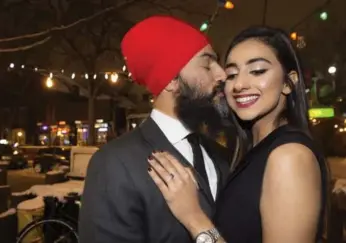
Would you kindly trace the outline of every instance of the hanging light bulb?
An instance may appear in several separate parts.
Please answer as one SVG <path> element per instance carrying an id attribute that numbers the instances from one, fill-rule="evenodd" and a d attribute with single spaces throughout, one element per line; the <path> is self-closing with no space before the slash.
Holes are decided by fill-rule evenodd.
<path id="1" fill-rule="evenodd" d="M 11 68 L 14 68 L 15 67 L 14 63 L 12 63 L 8 66 Z"/>
<path id="2" fill-rule="evenodd" d="M 116 83 L 118 80 L 118 74 L 117 73 L 113 73 L 111 76 L 111 82 Z"/>
<path id="3" fill-rule="evenodd" d="M 306 42 L 304 37 L 303 36 L 299 36 L 297 39 L 297 48 L 302 49 L 306 47 Z"/>
<path id="4" fill-rule="evenodd" d="M 126 70 L 126 65 L 124 65 L 122 69 L 123 72 L 127 71 Z"/>
<path id="5" fill-rule="evenodd" d="M 320 19 L 324 21 L 328 19 L 328 14 L 325 10 L 324 12 L 321 12 L 320 15 Z"/>
<path id="6" fill-rule="evenodd" d="M 49 76 L 52 80 L 53 77 L 53 73 L 50 73 Z"/>
<path id="7" fill-rule="evenodd" d="M 107 81 L 109 77 L 107 73 L 105 74 L 105 78 Z"/>
<path id="8" fill-rule="evenodd" d="M 72 73 L 71 78 L 74 79 L 75 77 L 75 73 Z"/>
<path id="9" fill-rule="evenodd" d="M 335 74 L 337 70 L 338 69 L 334 66 L 330 66 L 328 69 L 328 73 L 331 74 Z"/>
<path id="10" fill-rule="evenodd" d="M 97 78 L 97 74 L 94 74 L 93 79 L 96 79 Z"/>
<path id="11" fill-rule="evenodd" d="M 64 69 L 63 70 L 62 68 L 61 73 L 64 73 Z"/>
<path id="12" fill-rule="evenodd" d="M 53 79 L 50 77 L 47 78 L 45 83 L 47 88 L 52 88 L 54 85 Z"/>
<path id="13" fill-rule="evenodd" d="M 132 75 L 132 73 L 128 73 L 128 77 L 131 77 Z"/>
<path id="14" fill-rule="evenodd" d="M 38 71 L 38 68 L 36 67 L 33 69 L 36 71 Z"/>
<path id="15" fill-rule="evenodd" d="M 292 32 L 290 35 L 291 39 L 293 40 L 297 40 L 297 32 Z"/>
<path id="16" fill-rule="evenodd" d="M 24 69 L 25 67 L 25 65 L 21 65 L 21 68 Z"/>
<path id="17" fill-rule="evenodd" d="M 209 26 L 209 22 L 207 21 L 205 21 L 205 23 L 204 21 L 200 27 L 200 31 L 203 32 L 207 30 Z"/>
<path id="18" fill-rule="evenodd" d="M 85 74 L 85 79 L 89 79 L 89 75 L 87 74 Z"/>
<path id="19" fill-rule="evenodd" d="M 231 1 L 226 1 L 224 5 L 225 8 L 228 9 L 234 9 L 235 6 L 234 5 Z"/>

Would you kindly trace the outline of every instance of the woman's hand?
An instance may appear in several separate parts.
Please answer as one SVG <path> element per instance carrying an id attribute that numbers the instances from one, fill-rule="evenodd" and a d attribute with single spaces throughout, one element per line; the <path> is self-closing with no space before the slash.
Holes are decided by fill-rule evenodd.
<path id="1" fill-rule="evenodd" d="M 158 153 L 154 153 L 148 160 L 150 165 L 148 170 L 150 175 L 162 193 L 170 209 L 176 218 L 189 230 L 193 237 L 194 237 L 200 232 L 204 230 L 208 230 L 212 225 L 210 221 L 200 207 L 198 196 L 198 185 L 190 168 L 185 167 L 171 155 L 166 152 L 162 152 Z"/>

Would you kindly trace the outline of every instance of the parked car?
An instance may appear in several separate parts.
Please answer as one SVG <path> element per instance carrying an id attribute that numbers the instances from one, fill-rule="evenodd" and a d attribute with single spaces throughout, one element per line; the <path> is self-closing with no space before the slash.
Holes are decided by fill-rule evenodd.
<path id="1" fill-rule="evenodd" d="M 34 159 L 33 165 L 35 172 L 40 173 L 45 173 L 59 166 L 70 166 L 70 154 L 71 150 L 70 148 L 62 147 L 50 147 L 46 148 L 40 149 Z"/>
<path id="2" fill-rule="evenodd" d="M 3 161 L 4 161 L 9 163 L 8 169 L 22 169 L 28 167 L 28 163 L 27 159 L 21 150 L 17 148 L 13 148 L 11 145 L 7 144 L 0 144 L 0 160 Z"/>

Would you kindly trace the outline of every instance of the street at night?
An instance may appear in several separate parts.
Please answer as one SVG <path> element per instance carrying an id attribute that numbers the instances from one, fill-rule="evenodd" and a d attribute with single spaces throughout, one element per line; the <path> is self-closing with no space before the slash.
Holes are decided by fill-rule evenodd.
<path id="1" fill-rule="evenodd" d="M 117 0 L 45 0 L 1 0 L 0 8 L 0 243 L 66 242 L 71 243 L 186 243 L 346 243 L 346 0 Z"/>

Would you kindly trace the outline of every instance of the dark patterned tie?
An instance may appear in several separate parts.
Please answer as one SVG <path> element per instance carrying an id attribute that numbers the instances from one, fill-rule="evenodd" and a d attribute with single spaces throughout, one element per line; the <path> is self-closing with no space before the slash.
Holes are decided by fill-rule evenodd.
<path id="1" fill-rule="evenodd" d="M 191 133 L 186 137 L 192 148 L 193 156 L 193 162 L 195 170 L 198 172 L 208 185 L 209 185 L 209 182 L 205 166 L 202 150 L 200 146 L 200 139 L 199 135 L 195 133 Z"/>

